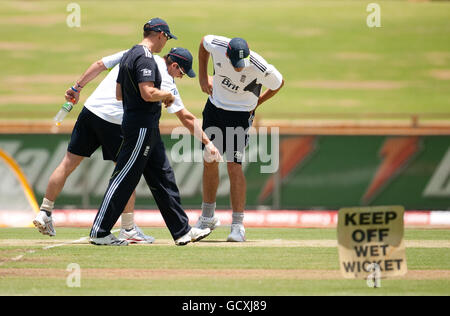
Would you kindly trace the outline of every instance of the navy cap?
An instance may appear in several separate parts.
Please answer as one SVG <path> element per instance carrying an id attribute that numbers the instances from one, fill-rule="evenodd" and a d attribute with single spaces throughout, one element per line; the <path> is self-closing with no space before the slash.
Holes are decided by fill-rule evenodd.
<path id="1" fill-rule="evenodd" d="M 235 68 L 243 68 L 249 65 L 248 57 L 250 53 L 250 51 L 247 43 L 244 39 L 240 38 L 232 38 L 227 47 L 227 54 L 232 64 Z"/>
<path id="2" fill-rule="evenodd" d="M 168 54 L 172 60 L 173 61 L 175 62 L 182 68 L 184 73 L 185 73 L 191 78 L 195 77 L 196 75 L 192 68 L 193 60 L 193 58 L 191 54 L 187 49 L 179 47 L 175 47 L 177 48 L 172 48 Z"/>
<path id="3" fill-rule="evenodd" d="M 171 38 L 177 39 L 177 37 L 170 32 L 170 29 L 168 25 L 163 19 L 157 18 L 153 18 L 144 25 L 144 31 L 149 31 L 162 32 L 164 33 Z"/>

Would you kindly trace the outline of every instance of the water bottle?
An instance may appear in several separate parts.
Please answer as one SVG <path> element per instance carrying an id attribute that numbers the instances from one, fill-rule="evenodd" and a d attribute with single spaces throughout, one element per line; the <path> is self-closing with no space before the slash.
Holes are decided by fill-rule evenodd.
<path id="1" fill-rule="evenodd" d="M 56 126 L 60 126 L 63 120 L 72 109 L 73 107 L 73 102 L 76 100 L 72 99 L 71 102 L 69 101 L 63 104 L 61 108 L 54 118 L 54 120 L 56 124 Z"/>

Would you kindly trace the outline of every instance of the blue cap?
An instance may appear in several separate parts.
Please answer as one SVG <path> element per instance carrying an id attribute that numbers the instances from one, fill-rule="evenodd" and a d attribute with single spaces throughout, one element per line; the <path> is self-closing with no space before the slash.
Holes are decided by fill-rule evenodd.
<path id="1" fill-rule="evenodd" d="M 177 39 L 177 37 L 170 32 L 170 29 L 168 25 L 163 19 L 157 18 L 153 18 L 144 25 L 144 31 L 149 31 L 162 32 L 164 33 L 171 38 Z"/>
<path id="2" fill-rule="evenodd" d="M 172 60 L 173 61 L 175 62 L 182 68 L 184 73 L 185 73 L 191 78 L 195 77 L 196 75 L 192 68 L 193 60 L 193 58 L 191 54 L 187 49 L 179 47 L 175 47 L 177 48 L 172 48 L 168 54 Z"/>
<path id="3" fill-rule="evenodd" d="M 227 54 L 232 64 L 235 68 L 243 68 L 249 65 L 248 57 L 250 53 L 250 51 L 247 43 L 244 39 L 240 38 L 232 38 L 227 47 Z"/>

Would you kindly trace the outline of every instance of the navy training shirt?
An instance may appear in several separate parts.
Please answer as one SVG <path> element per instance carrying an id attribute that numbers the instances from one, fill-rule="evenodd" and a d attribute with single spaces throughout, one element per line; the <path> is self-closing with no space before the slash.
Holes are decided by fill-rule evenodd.
<path id="1" fill-rule="evenodd" d="M 161 102 L 148 102 L 143 99 L 140 93 L 139 87 L 139 83 L 146 82 L 153 82 L 155 87 L 160 89 L 162 79 L 156 62 L 152 54 L 146 46 L 136 45 L 125 54 L 121 60 L 117 83 L 121 84 L 124 112 L 123 123 L 144 127 L 158 127 L 161 114 Z"/>

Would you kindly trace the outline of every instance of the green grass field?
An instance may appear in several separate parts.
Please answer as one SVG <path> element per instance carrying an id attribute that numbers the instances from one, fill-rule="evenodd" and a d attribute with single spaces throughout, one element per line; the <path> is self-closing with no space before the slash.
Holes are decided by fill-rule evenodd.
<path id="1" fill-rule="evenodd" d="M 381 288 L 376 289 L 368 288 L 364 280 L 344 280 L 340 274 L 337 247 L 325 244 L 336 239 L 336 229 L 301 229 L 247 228 L 248 240 L 246 244 L 225 243 L 228 228 L 220 228 L 205 240 L 182 247 L 175 246 L 166 228 L 148 228 L 143 231 L 156 237 L 155 245 L 132 245 L 128 247 L 96 247 L 88 244 L 85 240 L 73 244 L 69 242 L 88 236 L 88 230 L 79 228 L 57 228 L 57 241 L 40 235 L 33 229 L 10 229 L 2 228 L 0 232 L 0 295 L 181 295 L 190 296 L 271 295 L 280 296 L 303 295 L 450 295 L 450 273 L 449 230 L 406 230 L 408 274 L 403 278 L 382 280 Z M 71 272 L 65 270 L 70 263 L 77 263 L 81 269 L 81 287 L 69 288 L 65 282 Z M 414 247 L 408 247 L 408 242 L 414 243 Z M 44 249 L 47 245 L 55 248 Z"/>
<path id="2" fill-rule="evenodd" d="M 450 123 L 450 2 L 377 1 L 381 8 L 381 28 L 369 28 L 366 24 L 368 1 L 333 0 L 281 1 L 198 1 L 76 1 L 81 7 L 81 28 L 69 28 L 66 23 L 68 1 L 24 1 L 0 0 L 0 121 L 40 120 L 50 122 L 64 101 L 63 94 L 91 63 L 107 55 L 129 48 L 141 40 L 143 23 L 156 16 L 166 19 L 178 40 L 168 42 L 162 54 L 177 46 L 187 47 L 194 55 L 194 70 L 198 71 L 198 45 L 205 34 L 244 37 L 255 51 L 280 70 L 286 82 L 281 92 L 258 110 L 258 118 L 292 120 L 304 118 L 375 119 L 408 118 L 413 114 Z M 249 242 L 242 244 L 224 243 L 229 229 L 220 228 L 204 241 L 184 247 L 176 247 L 165 228 L 144 229 L 157 238 L 156 244 L 121 248 L 95 247 L 87 244 L 86 239 L 71 243 L 88 235 L 88 228 L 57 228 L 57 240 L 40 236 L 34 228 L 14 229 L 0 228 L 0 295 L 283 295 L 450 295 L 450 230 L 406 230 L 405 237 L 413 246 L 407 247 L 408 275 L 398 279 L 382 280 L 382 287 L 375 290 L 367 287 L 365 280 L 344 280 L 340 273 L 335 229 L 247 229 Z M 200 118 L 207 96 L 201 92 L 197 79 L 182 78 L 177 83 L 186 107 Z M 81 287 L 69 288 L 65 282 L 70 273 L 65 270 L 71 262 L 81 266 Z M 82 104 L 106 74 L 102 74 L 82 91 Z M 77 105 L 67 119 L 75 120 L 82 107 Z M 175 119 L 163 111 L 163 120 Z"/>
<path id="3" fill-rule="evenodd" d="M 103 56 L 128 48 L 140 41 L 143 23 L 155 15 L 166 19 L 179 40 L 169 42 L 162 53 L 166 53 L 173 46 L 184 46 L 192 51 L 195 62 L 194 69 L 198 69 L 197 59 L 199 41 L 205 34 L 217 34 L 231 37 L 240 36 L 246 38 L 252 48 L 277 67 L 284 76 L 286 84 L 278 96 L 259 109 L 260 119 L 294 119 L 306 114 L 318 114 L 342 119 L 377 113 L 388 119 L 392 113 L 437 115 L 440 120 L 450 120 L 450 42 L 447 37 L 450 32 L 450 2 L 377 1 L 381 8 L 381 28 L 370 28 L 366 25 L 367 1 L 216 1 L 113 1 L 77 1 L 81 7 L 81 28 L 69 28 L 66 23 L 67 13 L 65 1 L 2 1 L 0 12 L 0 69 L 0 119 L 32 119 L 51 120 L 63 101 L 63 93 L 91 63 Z M 197 79 L 185 78 L 177 81 L 186 106 L 199 117 L 207 97 L 200 91 Z M 103 76 L 83 90 L 81 101 L 85 100 Z M 79 105 L 68 118 L 75 119 L 81 107 Z"/>

